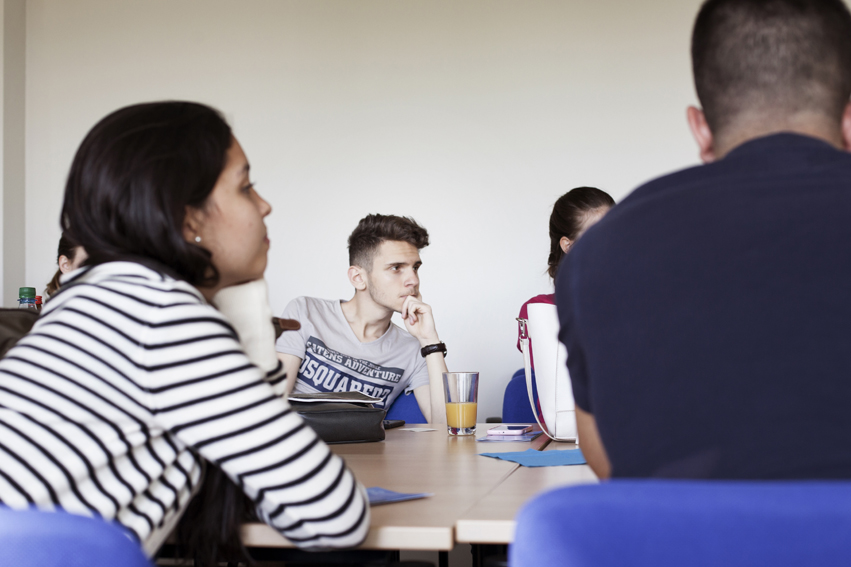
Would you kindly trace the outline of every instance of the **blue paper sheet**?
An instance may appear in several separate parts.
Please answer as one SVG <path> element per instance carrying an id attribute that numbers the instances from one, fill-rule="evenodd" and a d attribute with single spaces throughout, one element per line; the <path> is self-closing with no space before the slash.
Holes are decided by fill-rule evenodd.
<path id="1" fill-rule="evenodd" d="M 480 455 L 514 462 L 527 467 L 561 466 L 586 464 L 586 461 L 580 449 L 570 450 L 563 450 L 541 451 L 533 449 L 529 449 L 523 452 L 481 453 Z"/>
<path id="2" fill-rule="evenodd" d="M 399 502 L 427 497 L 434 495 L 431 493 L 401 493 L 378 487 L 371 487 L 366 489 L 370 505 L 375 505 Z"/>

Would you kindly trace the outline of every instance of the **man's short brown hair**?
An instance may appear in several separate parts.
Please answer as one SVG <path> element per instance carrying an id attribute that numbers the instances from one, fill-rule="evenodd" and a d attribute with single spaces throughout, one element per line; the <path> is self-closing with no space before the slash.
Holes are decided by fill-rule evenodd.
<path id="1" fill-rule="evenodd" d="M 349 260 L 350 266 L 358 266 L 371 272 L 374 255 L 381 243 L 385 241 L 400 241 L 409 243 L 419 250 L 429 245 L 429 239 L 427 230 L 410 217 L 403 217 L 392 215 L 370 214 L 360 220 L 357 226 L 348 239 Z"/>

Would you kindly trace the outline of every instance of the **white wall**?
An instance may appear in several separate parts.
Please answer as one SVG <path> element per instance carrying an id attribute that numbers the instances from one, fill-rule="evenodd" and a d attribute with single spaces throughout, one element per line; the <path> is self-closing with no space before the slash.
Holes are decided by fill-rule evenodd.
<path id="1" fill-rule="evenodd" d="M 620 199 L 639 183 L 663 172 L 696 163 L 696 150 L 685 127 L 685 107 L 694 102 L 688 55 L 690 29 L 699 0 L 523 0 L 241 0 L 27 0 L 26 123 L 26 281 L 41 288 L 54 272 L 62 189 L 73 153 L 87 130 L 103 115 L 127 103 L 181 97 L 211 104 L 225 111 L 248 155 L 259 190 L 274 207 L 268 222 L 272 246 L 268 272 L 275 312 L 299 294 L 348 299 L 346 238 L 360 217 L 370 212 L 412 215 L 429 229 L 433 244 L 423 252 L 422 287 L 425 300 L 433 305 L 440 334 L 449 347 L 449 369 L 481 371 L 480 418 L 500 414 L 504 384 L 523 359 L 515 349 L 517 311 L 524 300 L 551 287 L 544 274 L 548 249 L 547 220 L 553 201 L 576 185 L 598 185 Z"/>
<path id="2" fill-rule="evenodd" d="M 24 284 L 22 280 L 26 270 L 25 261 L 26 257 L 25 238 L 26 227 L 24 214 L 26 197 L 25 174 L 25 122 L 26 0 L 0 0 L 2 23 L 2 54 L 0 58 L 2 88 L 0 92 L 0 132 L 0 190 L 2 206 L 0 218 L 0 263 L 3 272 L 0 278 L 0 296 L 3 304 L 12 305 L 18 296 L 18 288 Z"/>

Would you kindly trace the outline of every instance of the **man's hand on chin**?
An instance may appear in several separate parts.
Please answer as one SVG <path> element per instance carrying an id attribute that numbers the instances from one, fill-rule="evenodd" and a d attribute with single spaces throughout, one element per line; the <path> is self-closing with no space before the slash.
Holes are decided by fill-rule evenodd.
<path id="1" fill-rule="evenodd" d="M 428 423 L 446 423 L 444 391 L 443 386 L 442 373 L 447 372 L 447 368 L 442 354 L 435 354 L 425 357 L 429 376 L 429 385 L 414 389 L 418 404 Z M 406 297 L 401 310 L 401 314 L 408 332 L 418 340 L 421 347 L 437 344 L 441 342 L 436 331 L 432 310 L 430 306 L 422 302 L 422 298 L 419 294 Z"/>
<path id="2" fill-rule="evenodd" d="M 419 340 L 421 346 L 424 346 L 440 342 L 437 334 L 433 316 L 432 309 L 429 305 L 422 302 L 421 294 L 418 293 L 416 296 L 412 295 L 407 297 L 404 302 L 400 313 L 407 329 L 410 334 Z"/>

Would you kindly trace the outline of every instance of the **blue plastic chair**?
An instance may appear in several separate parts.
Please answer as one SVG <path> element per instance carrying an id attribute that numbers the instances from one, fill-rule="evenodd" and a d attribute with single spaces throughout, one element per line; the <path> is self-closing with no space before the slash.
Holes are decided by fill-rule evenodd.
<path id="1" fill-rule="evenodd" d="M 14 567 L 153 567 L 138 543 L 121 526 L 99 519 L 91 518 L 60 512 L 45 512 L 34 510 L 21 511 L 0 507 L 0 565 Z"/>
<path id="2" fill-rule="evenodd" d="M 661 567 L 702 566 L 746 567 L 769 565 L 773 567 L 844 566 L 851 564 L 851 482 L 626 481 L 617 480 L 599 485 L 574 486 L 544 493 L 528 503 L 518 514 L 515 539 L 509 554 L 511 567 L 537 567 L 547 565 L 569 565 L 573 567 Z"/>
<path id="3" fill-rule="evenodd" d="M 527 423 L 536 424 L 535 416 L 529 402 L 527 391 L 525 375 L 525 370 L 522 368 L 515 372 L 505 389 L 503 401 L 502 416 L 503 423 Z M 537 399 L 537 393 L 533 383 L 533 393 L 534 399 Z"/>
<path id="4" fill-rule="evenodd" d="M 385 419 L 403 419 L 406 423 L 423 424 L 427 422 L 418 405 L 415 395 L 412 393 L 403 393 L 396 398 L 387 413 Z"/>

